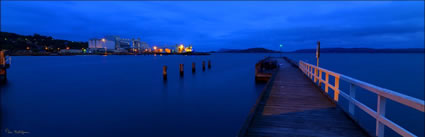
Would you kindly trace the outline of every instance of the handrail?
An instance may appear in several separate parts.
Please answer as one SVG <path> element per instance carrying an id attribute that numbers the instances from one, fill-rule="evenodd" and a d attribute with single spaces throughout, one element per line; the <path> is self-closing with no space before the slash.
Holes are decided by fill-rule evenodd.
<path id="1" fill-rule="evenodd" d="M 334 101 L 338 102 L 339 95 L 345 98 L 349 101 L 349 110 L 350 116 L 354 116 L 354 107 L 357 106 L 371 116 L 376 119 L 376 136 L 380 137 L 384 137 L 384 126 L 386 126 L 403 136 L 417 136 L 385 117 L 386 99 L 389 99 L 401 104 L 405 105 L 411 108 L 424 112 L 424 100 L 419 99 L 409 96 L 387 89 L 376 86 L 335 72 L 309 64 L 303 61 L 299 61 L 299 69 L 304 72 L 306 76 L 313 80 L 316 83 L 318 80 L 318 85 L 325 84 L 325 92 L 328 93 L 328 88 L 334 89 Z M 376 94 L 378 98 L 377 107 L 377 112 L 355 99 L 356 87 L 360 87 Z M 350 83 L 349 94 L 348 96 L 345 92 L 340 92 L 339 85 L 340 80 Z M 335 78 L 333 86 L 329 81 L 329 74 Z M 325 73 L 325 79 L 322 79 L 322 73 Z"/>

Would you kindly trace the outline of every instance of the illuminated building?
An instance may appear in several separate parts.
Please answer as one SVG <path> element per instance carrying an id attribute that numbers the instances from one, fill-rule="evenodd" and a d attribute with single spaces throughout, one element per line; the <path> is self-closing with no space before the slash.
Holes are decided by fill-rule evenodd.
<path id="1" fill-rule="evenodd" d="M 109 39 L 103 38 L 99 39 L 90 39 L 88 43 L 89 45 L 89 47 L 87 48 L 94 49 L 114 49 L 116 48 L 115 41 Z"/>
<path id="2" fill-rule="evenodd" d="M 171 53 L 171 49 L 167 48 L 165 48 L 165 53 Z"/>
<path id="3" fill-rule="evenodd" d="M 184 51 L 184 46 L 185 45 L 181 44 L 179 45 L 178 45 L 176 50 L 178 54 L 179 53 L 183 53 Z"/>
<path id="4" fill-rule="evenodd" d="M 146 46 L 146 43 L 140 41 L 140 38 L 136 39 L 129 39 L 121 38 L 118 36 L 106 36 L 103 38 L 96 38 L 90 39 L 88 43 L 89 45 L 89 49 L 101 49 L 112 50 L 121 51 L 135 49 L 139 50 L 144 49 L 142 46 Z"/>
<path id="5" fill-rule="evenodd" d="M 190 46 L 186 47 L 184 51 L 187 53 L 191 53 L 193 51 L 192 46 L 193 45 L 188 45 Z"/>
<path id="6" fill-rule="evenodd" d="M 174 50 L 178 53 L 188 53 L 193 52 L 193 50 L 192 45 L 190 45 L 186 47 L 182 44 L 178 45 L 176 45 L 176 50 Z"/>

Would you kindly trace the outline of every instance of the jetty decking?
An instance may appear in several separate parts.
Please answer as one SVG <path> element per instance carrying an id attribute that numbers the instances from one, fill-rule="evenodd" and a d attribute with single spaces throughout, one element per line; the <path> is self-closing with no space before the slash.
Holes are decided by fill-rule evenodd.
<path id="1" fill-rule="evenodd" d="M 277 60 L 279 65 L 278 69 L 272 76 L 251 110 L 246 122 L 240 131 L 239 136 L 255 137 L 290 136 L 308 136 L 329 137 L 350 136 L 357 137 L 373 135 L 373 133 L 365 132 L 361 126 L 354 122 L 357 111 L 364 111 L 376 121 L 375 136 L 383 137 L 385 132 L 385 127 L 397 133 L 402 136 L 411 137 L 415 137 L 416 135 L 385 116 L 386 110 L 386 101 L 390 100 L 423 114 L 425 111 L 424 100 L 405 95 L 398 92 L 380 87 L 322 68 L 316 66 L 302 61 L 296 63 L 287 58 L 271 58 Z M 363 89 L 376 95 L 377 99 L 376 109 L 371 108 L 356 99 L 356 89 Z M 340 89 L 340 82 L 345 82 L 349 84 L 349 88 L 345 92 Z M 340 99 L 347 100 L 347 104 L 338 103 Z M 348 106 L 348 110 L 340 109 Z"/>
<path id="2" fill-rule="evenodd" d="M 355 137 L 368 136 L 365 132 L 350 119 L 330 100 L 324 95 L 318 89 L 311 80 L 304 76 L 303 72 L 286 61 L 282 59 L 278 59 L 278 63 L 280 66 L 275 78 L 272 82 L 272 86 L 271 90 L 264 94 L 264 96 L 261 100 L 249 125 L 244 136 L 250 137 L 287 136 L 327 136 L 351 136 Z"/>

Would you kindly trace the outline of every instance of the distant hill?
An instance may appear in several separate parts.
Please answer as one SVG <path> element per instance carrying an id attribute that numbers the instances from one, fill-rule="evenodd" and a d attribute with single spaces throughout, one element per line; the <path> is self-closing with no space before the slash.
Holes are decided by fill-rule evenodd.
<path id="1" fill-rule="evenodd" d="M 382 49 L 364 48 L 321 48 L 320 51 L 322 53 L 424 53 L 424 48 L 413 48 L 395 49 Z M 316 49 L 300 49 L 302 50 L 297 50 L 293 52 L 295 53 L 315 53 L 316 51 Z"/>
<path id="2" fill-rule="evenodd" d="M 5 32 L 0 32 L 0 49 L 4 49 L 12 51 L 22 50 L 26 50 L 28 46 L 28 48 L 33 51 L 44 51 L 47 46 L 48 51 L 49 50 L 65 49 L 67 46 L 71 49 L 78 49 L 85 48 L 89 47 L 87 42 L 77 42 L 65 40 L 55 39 L 50 36 L 43 36 L 38 34 L 30 35 L 22 35 L 13 33 Z"/>
<path id="3" fill-rule="evenodd" d="M 321 48 L 320 52 L 323 53 L 425 53 L 425 49 L 423 48 L 414 48 L 394 49 L 384 49 L 364 48 Z M 246 49 L 222 49 L 212 52 L 221 53 L 281 53 L 278 51 L 276 51 L 263 48 L 250 48 Z M 315 53 L 317 49 L 300 49 L 302 50 L 298 50 L 290 52 L 288 53 Z"/>
<path id="4" fill-rule="evenodd" d="M 250 48 L 246 49 L 221 49 L 215 52 L 220 53 L 279 53 L 279 51 L 276 51 L 263 48 Z"/>

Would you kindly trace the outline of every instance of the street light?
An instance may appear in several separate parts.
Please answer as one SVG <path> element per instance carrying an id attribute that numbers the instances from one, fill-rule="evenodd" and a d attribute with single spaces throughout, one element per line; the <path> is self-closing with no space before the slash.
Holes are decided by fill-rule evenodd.
<path id="1" fill-rule="evenodd" d="M 319 67 L 319 63 L 320 53 L 320 41 L 317 42 L 316 54 L 317 62 L 316 63 L 317 67 Z"/>
<path id="2" fill-rule="evenodd" d="M 281 43 L 280 45 L 280 57 L 282 57 L 282 49 L 283 45 Z"/>

